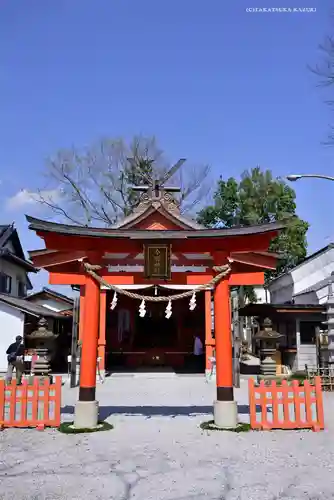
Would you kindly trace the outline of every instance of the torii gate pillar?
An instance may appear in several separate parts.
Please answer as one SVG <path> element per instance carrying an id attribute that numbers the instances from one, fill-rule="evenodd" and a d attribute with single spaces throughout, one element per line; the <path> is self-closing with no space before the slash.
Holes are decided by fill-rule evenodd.
<path id="1" fill-rule="evenodd" d="M 100 316 L 99 312 L 100 292 L 99 283 L 90 276 L 86 274 L 84 319 L 81 358 L 79 398 L 75 406 L 74 427 L 79 428 L 93 428 L 97 426 L 98 422 L 98 403 L 96 400 L 96 376 L 98 349 L 99 326 Z"/>
<path id="2" fill-rule="evenodd" d="M 214 318 L 215 332 L 216 354 L 216 372 L 217 398 L 214 404 L 214 421 L 217 426 L 223 428 L 236 428 L 238 421 L 237 403 L 234 401 L 233 386 L 233 367 L 232 352 L 231 319 L 229 284 L 228 276 L 225 276 L 217 285 L 214 292 Z M 220 258 L 216 265 L 222 265 L 226 263 L 226 259 Z"/>

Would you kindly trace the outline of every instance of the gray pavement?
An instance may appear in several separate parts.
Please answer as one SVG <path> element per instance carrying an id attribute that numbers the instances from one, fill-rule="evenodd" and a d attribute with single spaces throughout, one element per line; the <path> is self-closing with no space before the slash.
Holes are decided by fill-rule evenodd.
<path id="1" fill-rule="evenodd" d="M 225 432 L 202 432 L 199 423 L 212 417 L 212 404 L 216 387 L 197 376 L 141 376 L 113 377 L 97 387 L 102 416 L 116 426 L 112 431 L 83 435 L 64 435 L 52 429 L 42 432 L 34 430 L 7 430 L 0 433 L 0 498 L 6 500 L 58 500 L 96 499 L 135 500 L 219 500 L 334 499 L 333 465 L 334 461 L 333 443 L 334 433 L 333 416 L 334 394 L 324 394 L 327 430 L 319 433 L 304 431 L 251 432 L 238 434 Z M 63 389 L 64 420 L 72 420 L 77 390 Z M 241 389 L 236 391 L 241 420 L 247 421 L 247 383 L 243 382 Z"/>

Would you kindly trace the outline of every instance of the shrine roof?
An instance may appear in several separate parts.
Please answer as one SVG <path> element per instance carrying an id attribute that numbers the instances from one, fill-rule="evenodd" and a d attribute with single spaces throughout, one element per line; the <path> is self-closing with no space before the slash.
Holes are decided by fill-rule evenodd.
<path id="1" fill-rule="evenodd" d="M 165 218 L 175 223 L 184 229 L 202 229 L 206 227 L 198 223 L 193 219 L 182 214 L 177 210 L 166 209 L 164 205 L 159 202 L 153 202 L 153 203 L 141 209 L 142 210 L 138 209 L 128 216 L 113 225 L 111 229 L 129 229 L 134 225 L 148 217 L 151 214 L 158 212 Z"/>
<path id="2" fill-rule="evenodd" d="M 276 222 L 247 226 L 238 226 L 230 228 L 216 228 L 212 229 L 202 228 L 197 229 L 163 230 L 138 229 L 85 227 L 81 226 L 63 224 L 39 219 L 26 215 L 26 218 L 29 224 L 29 229 L 39 232 L 47 232 L 65 235 L 92 237 L 138 240 L 145 239 L 145 240 L 180 239 L 220 238 L 225 237 L 248 236 L 283 230 L 286 226 L 286 222 Z"/>

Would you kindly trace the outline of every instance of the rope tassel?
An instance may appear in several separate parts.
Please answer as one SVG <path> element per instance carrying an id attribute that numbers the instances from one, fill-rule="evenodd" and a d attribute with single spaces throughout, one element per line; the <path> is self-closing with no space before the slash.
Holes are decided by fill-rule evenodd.
<path id="1" fill-rule="evenodd" d="M 139 307 L 139 316 L 141 317 L 145 317 L 146 313 L 145 301 L 144 298 L 141 302 L 140 306 Z"/>
<path id="2" fill-rule="evenodd" d="M 172 313 L 172 303 L 170 299 L 169 301 L 166 308 L 165 312 L 165 316 L 168 320 L 171 317 Z"/>
<path id="3" fill-rule="evenodd" d="M 189 303 L 189 307 L 190 311 L 193 311 L 196 307 L 196 293 L 194 292 L 191 298 Z"/>
<path id="4" fill-rule="evenodd" d="M 114 292 L 113 298 L 111 303 L 110 308 L 112 310 L 114 310 L 116 306 L 118 301 L 117 292 Z"/>

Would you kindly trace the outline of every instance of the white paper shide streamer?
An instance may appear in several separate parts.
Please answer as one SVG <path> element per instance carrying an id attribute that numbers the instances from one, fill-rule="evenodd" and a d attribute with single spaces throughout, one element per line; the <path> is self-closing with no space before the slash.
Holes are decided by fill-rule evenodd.
<path id="1" fill-rule="evenodd" d="M 113 297 L 110 307 L 111 310 L 114 310 L 117 304 L 118 300 L 117 294 L 115 291 Z"/>
<path id="2" fill-rule="evenodd" d="M 172 303 L 170 299 L 169 301 L 166 308 L 165 312 L 165 316 L 168 320 L 171 317 L 172 313 Z"/>
<path id="3" fill-rule="evenodd" d="M 196 307 L 196 293 L 194 292 L 191 298 L 189 303 L 189 307 L 190 311 L 193 311 Z"/>
<path id="4" fill-rule="evenodd" d="M 139 316 L 141 317 L 145 317 L 146 313 L 145 300 L 143 299 L 140 304 L 139 309 Z"/>

